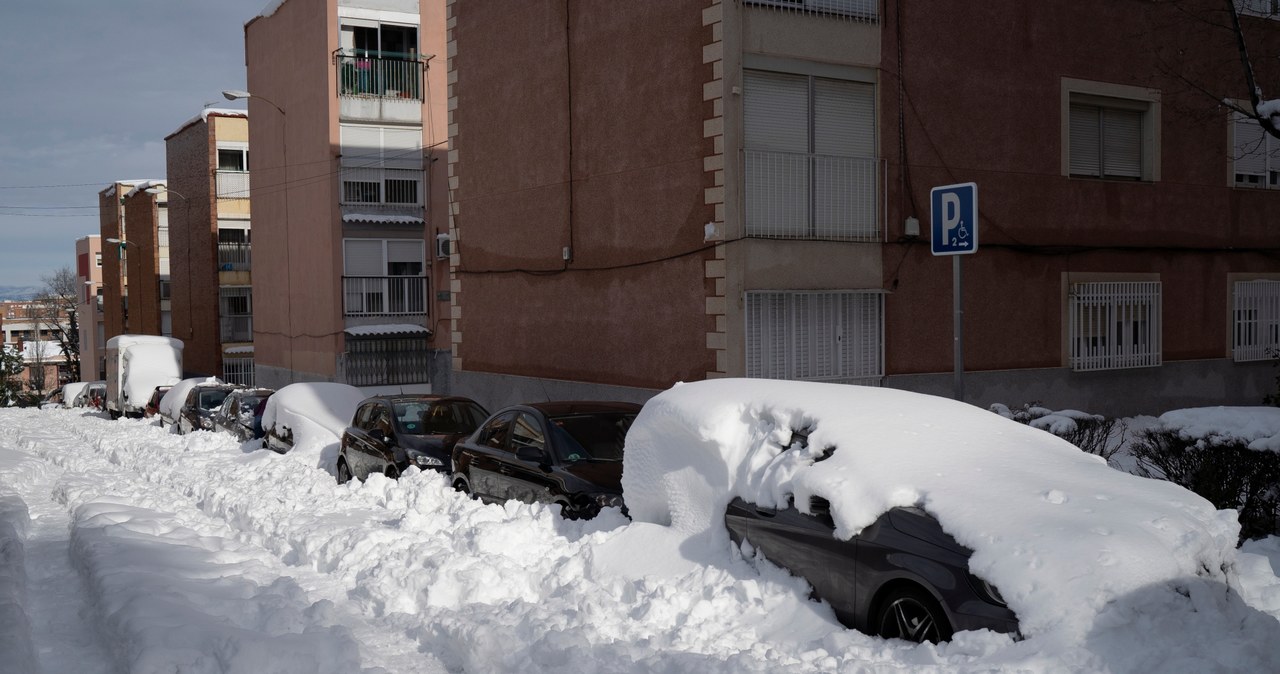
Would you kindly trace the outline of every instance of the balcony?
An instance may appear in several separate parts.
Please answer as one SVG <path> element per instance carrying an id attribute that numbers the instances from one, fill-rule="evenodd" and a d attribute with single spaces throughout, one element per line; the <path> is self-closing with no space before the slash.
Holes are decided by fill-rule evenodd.
<path id="1" fill-rule="evenodd" d="M 381 276 L 365 277 L 343 276 L 344 296 L 344 316 L 357 317 L 423 316 L 427 313 L 427 296 L 428 278 L 420 276 Z"/>
<path id="2" fill-rule="evenodd" d="M 386 217 L 405 222 L 423 223 L 424 209 L 423 171 L 419 169 L 406 169 L 371 167 L 343 167 L 341 171 L 341 205 L 344 219 L 351 221 L 381 221 Z"/>
<path id="3" fill-rule="evenodd" d="M 253 334 L 252 315 L 227 315 L 220 318 L 220 341 L 224 343 L 253 342 Z"/>
<path id="4" fill-rule="evenodd" d="M 882 233 L 877 218 L 880 160 L 870 158 L 767 151 L 745 150 L 744 155 L 746 234 L 752 237 L 877 242 Z"/>
<path id="5" fill-rule="evenodd" d="M 422 113 L 425 65 L 421 60 L 379 54 L 378 52 L 367 52 L 360 55 L 335 54 L 338 94 L 340 101 L 340 117 L 344 119 L 377 120 L 422 123 Z"/>
<path id="6" fill-rule="evenodd" d="M 877 20 L 879 4 L 876 0 L 747 0 L 745 4 L 757 6 L 778 11 L 803 14 L 827 15 L 860 22 L 872 22 Z"/>
<path id="7" fill-rule="evenodd" d="M 248 171 L 237 171 L 219 170 L 215 172 L 216 194 L 219 199 L 250 199 L 250 175 Z"/>
<path id="8" fill-rule="evenodd" d="M 247 243 L 227 242 L 218 242 L 218 271 L 249 271 L 251 267 L 251 244 Z"/>

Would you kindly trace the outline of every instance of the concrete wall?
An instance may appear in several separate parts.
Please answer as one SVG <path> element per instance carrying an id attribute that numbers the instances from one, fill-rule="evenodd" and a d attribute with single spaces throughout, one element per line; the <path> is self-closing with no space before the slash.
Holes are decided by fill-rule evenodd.
<path id="1" fill-rule="evenodd" d="M 125 281 L 122 277 L 122 262 L 120 257 L 118 244 L 107 242 L 108 237 L 118 239 L 122 236 L 123 220 L 120 202 L 122 196 L 121 185 L 114 183 L 99 193 L 100 237 L 103 247 L 103 266 L 101 271 L 103 280 L 104 308 L 103 320 L 106 340 L 124 333 L 123 312 L 122 300 Z"/>

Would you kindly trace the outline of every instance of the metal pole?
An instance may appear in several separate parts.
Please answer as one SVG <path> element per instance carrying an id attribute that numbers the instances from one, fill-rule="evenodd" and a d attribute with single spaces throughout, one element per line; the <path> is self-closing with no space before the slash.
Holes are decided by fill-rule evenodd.
<path id="1" fill-rule="evenodd" d="M 953 297 L 954 319 L 953 327 L 954 355 L 954 398 L 959 401 L 964 401 L 963 362 L 963 320 L 961 255 L 952 255 L 953 263 Z"/>

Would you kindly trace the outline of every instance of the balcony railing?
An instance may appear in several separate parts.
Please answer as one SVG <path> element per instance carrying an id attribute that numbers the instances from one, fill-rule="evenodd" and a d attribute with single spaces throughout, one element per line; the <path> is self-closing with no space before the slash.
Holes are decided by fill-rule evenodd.
<path id="1" fill-rule="evenodd" d="M 829 15 L 855 21 L 866 22 L 875 21 L 878 17 L 879 2 L 875 0 L 747 0 L 747 4 L 765 7 L 776 10 L 795 13 Z"/>
<path id="2" fill-rule="evenodd" d="M 338 68 L 338 94 L 344 96 L 365 96 L 422 100 L 424 64 L 420 60 L 370 55 L 351 55 L 339 54 L 335 56 Z"/>
<path id="3" fill-rule="evenodd" d="M 251 269 L 251 244 L 247 243 L 225 242 L 218 242 L 218 270 L 223 271 L 247 271 Z"/>
<path id="4" fill-rule="evenodd" d="M 346 343 L 346 352 L 341 355 L 340 362 L 346 383 L 355 386 L 368 386 L 424 383 L 429 381 L 431 357 L 426 337 L 409 337 L 379 338 L 347 338 Z"/>
<path id="5" fill-rule="evenodd" d="M 384 276 L 364 277 L 344 276 L 344 315 L 350 317 L 373 316 L 396 316 L 425 315 L 427 310 L 427 278 L 419 276 Z"/>
<path id="6" fill-rule="evenodd" d="M 232 315 L 220 317 L 220 338 L 223 343 L 246 342 L 253 341 L 252 315 Z"/>
<path id="7" fill-rule="evenodd" d="M 877 218 L 878 160 L 873 158 L 746 150 L 744 154 L 746 229 L 748 237 L 821 239 L 878 242 L 880 234 Z"/>
<path id="8" fill-rule="evenodd" d="M 230 383 L 253 388 L 255 380 L 254 358 L 250 357 L 246 358 L 240 357 L 233 358 L 224 356 L 223 363 L 223 380 Z"/>
<path id="9" fill-rule="evenodd" d="M 215 172 L 217 197 L 221 199 L 248 199 L 250 195 L 250 174 L 246 171 L 235 171 L 219 170 Z"/>

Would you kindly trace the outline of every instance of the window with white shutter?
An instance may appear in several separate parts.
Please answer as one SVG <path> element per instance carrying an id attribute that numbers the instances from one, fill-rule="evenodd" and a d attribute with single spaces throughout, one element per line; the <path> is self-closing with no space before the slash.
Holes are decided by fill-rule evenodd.
<path id="1" fill-rule="evenodd" d="M 877 241 L 879 232 L 876 222 L 877 165 L 875 157 L 875 88 L 874 84 L 798 74 L 750 70 L 744 72 L 744 185 L 747 235 L 763 237 Z"/>
<path id="2" fill-rule="evenodd" d="M 1071 175 L 1116 179 L 1143 179 L 1146 174 L 1144 170 L 1144 104 L 1125 101 L 1098 102 L 1099 97 L 1087 97 L 1085 102 L 1078 102 L 1074 96 L 1069 108 L 1069 162 Z"/>
<path id="3" fill-rule="evenodd" d="M 426 314 L 427 279 L 424 275 L 425 265 L 425 245 L 422 239 L 372 239 L 344 238 L 344 314 L 348 316 L 400 316 Z"/>
<path id="4" fill-rule="evenodd" d="M 346 205 L 366 204 L 415 206 L 423 204 L 422 133 L 418 127 L 398 127 L 352 124 L 340 124 L 342 203 Z"/>
<path id="5" fill-rule="evenodd" d="M 746 373 L 748 377 L 875 384 L 883 377 L 883 294 L 876 291 L 751 291 L 746 294 Z"/>
<path id="6" fill-rule="evenodd" d="M 1239 113 L 1232 113 L 1233 165 L 1234 185 L 1248 187 L 1280 188 L 1280 141 L 1266 132 L 1257 121 Z"/>

